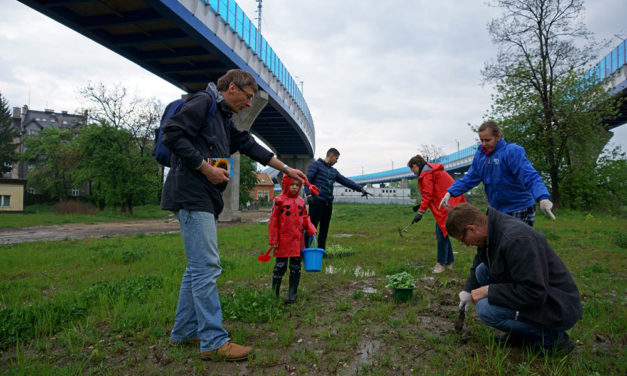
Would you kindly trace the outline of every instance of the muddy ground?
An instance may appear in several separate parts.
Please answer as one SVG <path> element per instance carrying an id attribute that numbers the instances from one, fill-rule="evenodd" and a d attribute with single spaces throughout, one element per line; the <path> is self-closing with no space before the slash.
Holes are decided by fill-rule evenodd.
<path id="1" fill-rule="evenodd" d="M 71 239 L 98 238 L 120 235 L 130 235 L 140 233 L 146 234 L 175 232 L 179 232 L 179 224 L 174 215 L 159 219 L 137 220 L 121 222 L 105 222 L 89 224 L 78 223 L 58 225 L 0 229 L 0 245 L 4 245 L 25 242 Z M 242 212 L 241 220 L 232 222 L 219 222 L 218 227 L 223 227 L 263 222 L 269 218 L 269 210 L 253 210 Z"/>

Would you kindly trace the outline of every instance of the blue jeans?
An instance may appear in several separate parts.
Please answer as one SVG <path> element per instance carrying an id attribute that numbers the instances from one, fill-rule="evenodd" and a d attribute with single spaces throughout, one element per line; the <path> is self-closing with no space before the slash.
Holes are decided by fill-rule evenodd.
<path id="1" fill-rule="evenodd" d="M 452 264 L 454 262 L 454 258 L 453 254 L 452 247 L 449 236 L 444 236 L 438 224 L 436 222 L 436 227 L 437 251 L 437 261 L 439 264 L 446 265 Z"/>
<path id="2" fill-rule="evenodd" d="M 170 338 L 175 341 L 183 342 L 194 338 L 198 336 L 200 340 L 200 352 L 213 351 L 229 341 L 228 333 L 222 327 L 222 314 L 216 281 L 221 272 L 220 262 L 217 241 L 217 227 L 216 220 L 213 214 L 208 212 L 181 210 L 177 214 L 188 262 L 182 279 L 174 323 Z"/>
<path id="3" fill-rule="evenodd" d="M 483 298 L 476 303 L 476 310 L 479 317 L 485 324 L 507 333 L 511 336 L 516 337 L 525 341 L 530 344 L 535 344 L 547 347 L 552 347 L 566 329 L 570 329 L 573 325 L 561 327 L 545 328 L 532 323 L 526 322 L 517 317 L 517 311 L 509 308 L 493 305 L 488 302 L 488 298 Z M 481 286 L 488 285 L 494 281 L 487 266 L 482 263 L 475 269 L 476 278 Z"/>

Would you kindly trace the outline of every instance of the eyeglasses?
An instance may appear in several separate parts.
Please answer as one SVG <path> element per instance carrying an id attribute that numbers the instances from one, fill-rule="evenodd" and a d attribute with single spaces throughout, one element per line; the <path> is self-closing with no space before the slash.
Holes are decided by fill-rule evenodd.
<path id="1" fill-rule="evenodd" d="M 239 85 L 234 82 L 233 83 L 241 92 L 245 94 L 248 100 L 251 101 L 254 95 L 254 93 L 252 94 L 250 94 L 243 90 Z"/>

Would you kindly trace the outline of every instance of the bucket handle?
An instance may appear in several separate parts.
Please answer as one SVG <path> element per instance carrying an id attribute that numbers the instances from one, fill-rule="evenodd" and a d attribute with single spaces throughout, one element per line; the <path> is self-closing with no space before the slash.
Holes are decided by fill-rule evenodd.
<path id="1" fill-rule="evenodd" d="M 315 242 L 315 244 L 314 248 L 318 248 L 318 245 L 316 236 L 315 234 L 313 235 L 309 238 L 308 247 L 309 248 L 311 248 L 311 244 L 312 238 Z"/>

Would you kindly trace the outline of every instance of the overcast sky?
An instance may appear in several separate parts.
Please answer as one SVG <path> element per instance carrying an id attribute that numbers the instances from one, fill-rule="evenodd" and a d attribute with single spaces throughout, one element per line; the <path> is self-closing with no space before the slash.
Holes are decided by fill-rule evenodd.
<path id="1" fill-rule="evenodd" d="M 484 0 L 389 0 L 385 1 L 343 0 L 265 0 L 263 4 L 262 33 L 293 76 L 303 81 L 304 95 L 313 117 L 316 131 L 316 157 L 323 157 L 328 147 L 336 147 L 342 153 L 337 167 L 346 177 L 404 166 L 409 158 L 418 152 L 421 144 L 436 144 L 447 154 L 472 144 L 477 138 L 467 124 L 478 125 L 489 108 L 492 88 L 482 84 L 481 70 L 485 62 L 496 57 L 496 48 L 490 41 L 486 25 L 500 10 L 486 6 Z M 146 97 L 154 96 L 166 104 L 181 95 L 181 91 L 163 80 L 79 34 L 14 0 L 0 0 L 3 15 L 0 19 L 0 90 L 12 107 L 28 104 L 31 109 L 75 110 L 84 106 L 77 90 L 89 82 L 120 83 Z M 598 39 L 611 39 L 611 46 L 601 52 L 603 56 L 627 36 L 627 0 L 588 0 L 586 4 L 585 23 Z M 251 20 L 256 21 L 256 0 L 239 0 L 238 3 Z M 612 141 L 627 150 L 627 125 L 616 129 Z"/>

